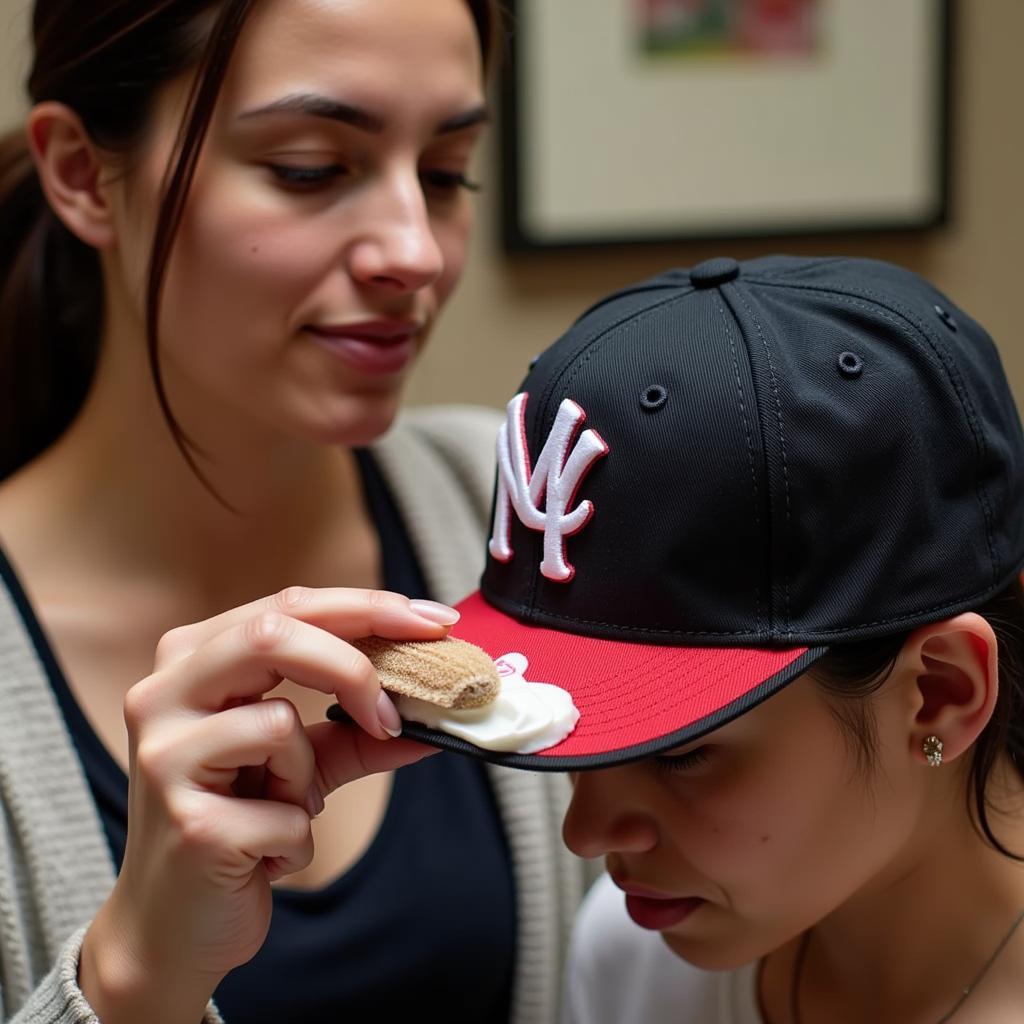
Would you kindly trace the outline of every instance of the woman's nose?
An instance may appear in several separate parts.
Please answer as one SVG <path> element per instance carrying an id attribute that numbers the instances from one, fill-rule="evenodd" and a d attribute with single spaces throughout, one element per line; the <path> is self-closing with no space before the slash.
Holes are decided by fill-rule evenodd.
<path id="1" fill-rule="evenodd" d="M 563 822 L 563 841 L 576 854 L 585 858 L 603 857 L 611 853 L 644 852 L 653 848 L 658 842 L 657 822 L 649 810 L 638 797 L 641 788 L 631 765 L 620 768 L 581 772 L 574 776 L 573 794 Z"/>
<path id="2" fill-rule="evenodd" d="M 444 270 L 444 255 L 436 237 L 429 210 L 418 176 L 395 174 L 379 183 L 372 198 L 360 215 L 361 229 L 349 251 L 350 271 L 359 284 L 400 292 L 409 292 L 421 289 L 435 282 Z"/>

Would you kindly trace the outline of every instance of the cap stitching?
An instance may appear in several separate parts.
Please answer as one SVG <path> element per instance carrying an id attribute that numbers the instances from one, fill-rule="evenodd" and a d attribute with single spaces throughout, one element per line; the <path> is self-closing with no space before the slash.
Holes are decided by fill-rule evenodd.
<path id="1" fill-rule="evenodd" d="M 540 393 L 537 416 L 542 418 L 546 418 L 551 395 L 559 388 L 567 388 L 583 367 L 592 357 L 601 345 L 608 340 L 610 334 L 629 322 L 652 314 L 663 306 L 693 293 L 692 289 L 681 295 L 673 295 L 639 311 L 633 311 L 616 320 L 575 347 L 575 355 L 565 361 L 563 368 L 556 374 L 552 376 Z M 571 369 L 572 373 L 565 378 Z"/>
<path id="2" fill-rule="evenodd" d="M 685 631 L 643 626 L 633 626 L 599 620 L 586 619 L 516 602 L 509 602 L 506 607 L 513 610 L 527 622 L 543 626 L 546 619 L 555 619 L 580 625 L 604 627 L 620 632 L 631 632 L 669 636 L 690 637 L 733 636 L 752 636 L 752 630 L 718 631 Z M 496 606 L 502 608 L 502 603 L 497 601 Z M 609 639 L 598 637 L 594 639 Z"/>
<path id="3" fill-rule="evenodd" d="M 782 573 L 785 608 L 785 632 L 791 632 L 790 587 L 788 569 L 788 549 L 789 523 L 791 511 L 791 497 L 789 484 L 787 451 L 777 377 L 767 339 L 756 316 L 747 301 L 742 292 L 738 290 L 739 299 L 754 325 L 762 344 L 768 364 L 770 380 L 775 403 L 775 410 L 779 434 L 784 490 L 784 509 L 787 528 L 783 540 L 783 560 Z"/>
<path id="4" fill-rule="evenodd" d="M 746 270 L 743 274 L 743 280 L 748 283 L 755 283 L 764 279 L 780 279 L 814 270 L 827 265 L 843 262 L 846 257 L 823 257 L 812 261 L 790 264 L 774 269 L 762 269 Z"/>
<path id="5" fill-rule="evenodd" d="M 977 457 L 975 465 L 975 491 L 983 510 L 986 527 L 986 539 L 989 550 L 993 579 L 997 578 L 1000 572 L 1000 563 L 995 547 L 993 532 L 993 511 L 980 477 L 979 462 L 988 455 L 988 447 L 966 385 L 954 358 L 945 348 L 943 344 L 930 336 L 923 324 L 910 310 L 904 309 L 887 297 L 866 289 L 864 294 L 874 299 L 885 307 L 899 314 L 919 332 L 926 342 L 936 353 L 951 382 L 962 405 L 977 446 Z"/>
<path id="6" fill-rule="evenodd" d="M 567 389 L 583 368 L 609 339 L 609 335 L 618 328 L 633 321 L 640 321 L 651 316 L 663 306 L 695 294 L 693 289 L 680 294 L 675 294 L 642 310 L 633 312 L 612 324 L 585 343 L 583 352 L 576 358 L 569 362 L 553 380 L 544 393 L 545 413 L 550 394 L 557 388 Z"/>
<path id="7" fill-rule="evenodd" d="M 750 630 L 716 631 L 683 631 L 644 626 L 635 626 L 581 618 L 516 603 L 508 603 L 507 608 L 525 616 L 530 613 L 528 621 L 543 627 L 549 618 L 586 626 L 596 626 L 627 633 L 631 632 L 685 638 L 716 637 L 720 636 L 751 637 L 756 634 Z M 966 607 L 969 603 L 984 599 L 1015 574 L 1010 573 L 1007 578 L 956 599 L 889 618 L 858 622 L 834 628 L 820 628 L 800 632 L 795 636 L 804 638 L 792 641 L 798 645 L 813 645 L 814 641 L 806 638 L 832 636 L 870 627 L 893 625 L 916 620 L 923 616 L 957 607 Z M 595 637 L 592 639 L 612 639 L 605 637 Z M 500 601 L 496 606 L 501 607 Z"/>
<path id="8" fill-rule="evenodd" d="M 587 702 L 588 711 L 599 711 L 611 704 L 618 704 L 623 693 L 637 693 L 637 685 L 634 678 L 626 679 L 620 670 L 598 679 L 589 680 L 591 686 L 601 689 L 601 697 Z M 706 654 L 688 665 L 690 676 L 707 676 L 708 663 L 719 661 L 718 655 L 724 650 L 744 650 L 740 648 L 705 648 Z M 656 672 L 645 671 L 644 683 L 655 683 L 661 679 L 678 671 L 678 664 L 663 663 Z M 761 653 L 757 651 L 752 651 L 735 659 L 733 667 L 740 668 Z M 618 687 L 608 687 L 604 684 L 615 681 L 621 682 Z M 644 666 L 642 662 L 632 668 L 631 675 Z"/>
<path id="9" fill-rule="evenodd" d="M 978 464 L 988 450 L 980 429 L 975 412 L 955 361 L 929 333 L 913 313 L 893 301 L 891 297 L 869 290 L 854 292 L 790 282 L 764 282 L 768 287 L 787 287 L 819 293 L 851 306 L 879 314 L 895 326 L 900 326 L 892 314 L 897 314 L 925 343 L 937 359 L 939 368 L 944 371 L 960 402 L 970 430 L 976 444 L 977 458 L 975 469 L 975 492 L 983 512 L 986 540 L 992 568 L 992 578 L 997 580 L 1001 571 L 1001 564 L 996 552 L 993 533 L 993 512 L 978 473 Z M 869 306 L 864 299 L 872 299 L 879 305 Z"/>
<path id="10" fill-rule="evenodd" d="M 624 315 L 577 346 L 573 357 L 567 360 L 565 366 L 549 380 L 547 386 L 540 392 L 536 422 L 547 417 L 551 397 L 560 386 L 565 390 L 602 344 L 608 340 L 609 335 L 623 325 L 640 318 L 648 316 L 668 303 L 692 294 L 694 290 L 690 289 L 681 295 L 675 294 L 649 305 L 638 311 L 632 311 Z M 530 570 L 529 596 L 531 605 L 535 603 L 538 586 L 541 576 L 538 564 L 535 560 Z M 561 383 L 571 369 L 572 373 L 565 380 L 564 388 Z"/>
<path id="11" fill-rule="evenodd" d="M 747 445 L 747 453 L 753 491 L 753 504 L 755 524 L 760 527 L 758 486 L 751 430 L 746 411 L 735 343 L 730 323 L 722 303 L 716 303 L 716 309 L 722 319 L 728 338 L 737 390 L 738 401 Z M 756 583 L 754 587 L 755 605 L 755 614 L 758 632 L 763 628 L 761 605 L 761 587 Z"/>
<path id="12" fill-rule="evenodd" d="M 972 602 L 981 600 L 998 588 L 998 584 L 988 586 L 963 597 L 927 608 L 921 609 L 902 615 L 880 620 L 857 623 L 844 627 L 831 629 L 821 628 L 814 630 L 813 635 L 819 636 L 833 635 L 848 632 L 852 630 L 882 625 L 890 625 L 915 620 L 922 616 L 926 616 L 932 613 L 966 605 Z M 800 635 L 809 637 L 812 633 L 808 632 Z"/>
<path id="13" fill-rule="evenodd" d="M 579 315 L 573 323 L 577 324 L 605 306 L 610 304 L 636 295 L 669 289 L 677 291 L 681 289 L 687 289 L 686 295 L 696 289 L 683 279 L 673 280 L 663 280 L 664 274 L 635 286 L 625 288 L 596 301 Z"/>
<path id="14" fill-rule="evenodd" d="M 659 714 L 669 713 L 682 705 L 694 703 L 714 688 L 717 683 L 717 676 L 705 676 L 699 689 L 673 694 L 676 698 L 666 703 L 659 702 L 656 709 Z M 631 711 L 636 710 L 632 708 L 621 708 L 623 713 L 617 717 L 608 717 L 603 723 L 612 727 L 599 730 L 586 729 L 583 733 L 587 739 L 594 739 L 620 731 L 614 726 L 621 726 L 621 722 L 632 719 Z M 731 668 L 737 671 L 744 669 L 757 657 L 756 652 L 752 652 L 746 656 L 737 660 Z M 653 677 L 654 682 L 672 673 L 667 666 L 661 673 Z M 588 714 L 600 705 L 588 703 Z M 750 689 L 754 689 L 766 680 L 759 680 Z M 712 714 L 716 708 L 704 713 Z"/>
<path id="15" fill-rule="evenodd" d="M 909 311 L 902 309 L 885 296 L 866 290 L 864 295 L 874 299 L 883 309 L 900 315 L 911 327 L 916 329 L 937 358 L 940 368 L 944 370 L 960 402 L 977 447 L 977 458 L 983 457 L 987 450 L 973 407 L 954 360 L 925 330 Z M 986 540 L 991 562 L 993 580 L 1000 574 L 1000 564 L 995 550 L 992 529 L 993 514 L 988 498 L 978 477 L 976 462 L 975 473 L 975 492 L 984 513 Z M 898 327 L 899 325 L 893 316 L 888 313 L 869 306 L 855 295 L 843 293 L 833 293 L 838 300 L 852 306 L 876 312 Z"/>
<path id="16" fill-rule="evenodd" d="M 659 710 L 664 711 L 703 696 L 717 684 L 719 676 L 708 671 L 710 662 L 720 660 L 714 656 L 724 649 L 709 649 L 709 656 L 688 667 L 687 677 L 695 683 L 704 683 L 700 689 L 688 691 L 669 704 L 659 704 Z M 587 714 L 600 713 L 610 706 L 617 706 L 620 711 L 620 716 L 602 715 L 604 722 L 609 723 L 628 717 L 628 709 L 621 707 L 623 694 L 637 694 L 636 684 L 623 686 L 615 690 L 604 690 L 601 700 L 587 700 Z M 678 665 L 664 664 L 657 673 L 645 677 L 645 683 L 656 684 L 666 677 L 678 674 Z M 730 667 L 731 672 L 740 672 L 756 660 L 760 652 L 752 651 L 735 659 Z M 602 734 L 588 729 L 586 735 L 597 736 Z"/>

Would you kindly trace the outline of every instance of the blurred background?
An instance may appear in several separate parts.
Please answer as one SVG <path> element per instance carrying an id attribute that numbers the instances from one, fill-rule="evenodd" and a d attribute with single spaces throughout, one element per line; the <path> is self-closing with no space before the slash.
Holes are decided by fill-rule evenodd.
<path id="1" fill-rule="evenodd" d="M 989 329 L 998 344 L 1019 402 L 1024 406 L 1024 282 L 1022 278 L 1024 234 L 1024 70 L 1019 41 L 1024 38 L 1024 0 L 960 0 L 955 6 L 951 49 L 948 223 L 922 231 L 856 232 L 730 240 L 507 250 L 503 243 L 502 218 L 503 173 L 500 89 L 495 87 L 497 121 L 476 169 L 485 191 L 477 198 L 479 222 L 465 277 L 411 383 L 412 403 L 466 402 L 501 406 L 518 384 L 534 354 L 546 346 L 594 299 L 624 284 L 675 265 L 690 265 L 719 254 L 743 259 L 770 252 L 862 255 L 900 262 L 928 277 Z M 15 124 L 25 111 L 22 84 L 27 68 L 28 9 L 27 0 L 0 0 L 0 127 Z M 587 12 L 610 5 L 624 9 L 627 0 L 533 0 L 535 10 Z M 785 43 L 813 50 L 814 38 L 801 35 Z M 646 43 L 652 52 L 661 44 L 652 32 Z M 877 25 L 880 53 L 887 26 Z M 884 0 L 894 10 L 911 0 Z M 642 179 L 644 164 L 637 162 L 636 173 Z M 648 13 L 658 5 L 646 0 Z"/>

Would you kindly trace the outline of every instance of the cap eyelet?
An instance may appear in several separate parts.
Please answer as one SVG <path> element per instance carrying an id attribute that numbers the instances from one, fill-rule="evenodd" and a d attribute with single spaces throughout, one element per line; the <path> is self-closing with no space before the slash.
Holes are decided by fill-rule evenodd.
<path id="1" fill-rule="evenodd" d="M 853 378 L 860 376 L 863 370 L 864 365 L 862 359 L 855 353 L 848 351 L 844 351 L 839 355 L 837 363 L 839 371 L 845 376 Z"/>
<path id="2" fill-rule="evenodd" d="M 954 332 L 958 330 L 958 326 L 954 317 L 943 307 L 939 305 L 934 305 L 934 309 L 936 313 L 948 329 Z"/>
<path id="3" fill-rule="evenodd" d="M 666 403 L 668 399 L 668 390 L 662 385 L 655 384 L 649 386 L 642 391 L 639 398 L 641 407 L 648 411 L 656 411 L 662 408 Z"/>

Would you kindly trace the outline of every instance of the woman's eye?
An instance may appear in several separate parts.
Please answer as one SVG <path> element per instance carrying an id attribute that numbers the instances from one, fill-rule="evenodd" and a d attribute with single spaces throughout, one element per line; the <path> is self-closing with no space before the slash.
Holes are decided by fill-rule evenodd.
<path id="1" fill-rule="evenodd" d="M 338 164 L 302 167 L 290 165 L 268 164 L 268 168 L 276 178 L 287 185 L 296 188 L 309 188 L 332 181 L 346 173 L 346 167 Z"/>
<path id="2" fill-rule="evenodd" d="M 670 754 L 658 755 L 653 758 L 654 763 L 659 770 L 674 772 L 682 772 L 696 768 L 709 762 L 709 752 L 706 745 L 681 754 Z"/>
<path id="3" fill-rule="evenodd" d="M 426 170 L 421 172 L 421 179 L 428 188 L 438 193 L 453 193 L 461 189 L 479 193 L 482 187 L 480 184 L 469 179 L 464 173 L 440 170 Z"/>

